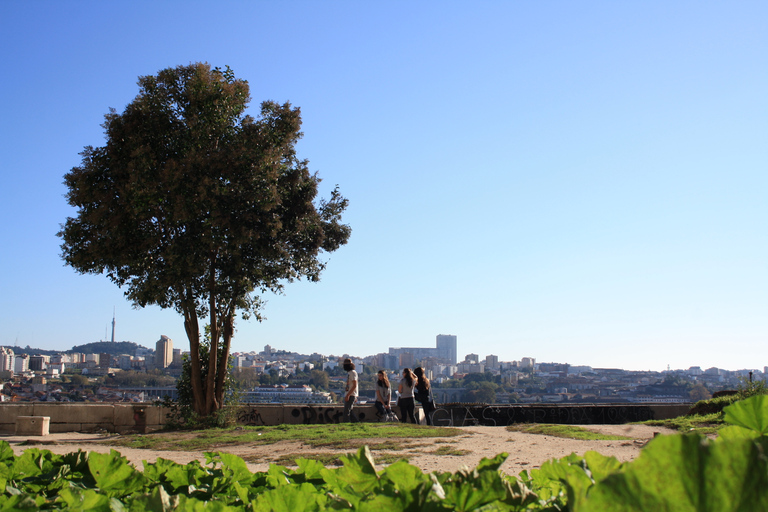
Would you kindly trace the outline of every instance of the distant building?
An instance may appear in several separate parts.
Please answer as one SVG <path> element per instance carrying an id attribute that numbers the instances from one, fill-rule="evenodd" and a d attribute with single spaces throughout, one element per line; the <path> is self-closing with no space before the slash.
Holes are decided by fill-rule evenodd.
<path id="1" fill-rule="evenodd" d="M 172 365 L 175 366 L 181 367 L 183 362 L 182 357 L 181 349 L 173 349 L 172 351 L 173 355 L 172 360 Z"/>
<path id="2" fill-rule="evenodd" d="M 33 371 L 45 371 L 50 360 L 50 356 L 44 355 L 32 355 L 29 359 L 29 369 Z"/>
<path id="3" fill-rule="evenodd" d="M 457 336 L 453 335 L 441 335 L 436 335 L 436 344 L 438 353 L 436 357 L 446 360 L 448 364 L 455 365 L 457 362 Z"/>
<path id="4" fill-rule="evenodd" d="M 160 339 L 156 342 L 155 359 L 155 366 L 160 369 L 168 368 L 173 361 L 173 347 L 172 340 L 163 334 Z"/>
<path id="5" fill-rule="evenodd" d="M 499 363 L 498 356 L 494 355 L 489 355 L 487 356 L 486 357 L 486 364 L 485 362 L 486 369 L 492 369 L 494 370 L 499 368 Z"/>
<path id="6" fill-rule="evenodd" d="M 333 402 L 329 393 L 315 393 L 308 385 L 273 385 L 275 386 L 262 385 L 242 394 L 241 401 L 247 403 L 286 403 L 309 404 L 314 403 L 325 404 Z"/>
<path id="7" fill-rule="evenodd" d="M 457 362 L 457 337 L 454 335 L 436 335 L 436 348 L 422 347 L 391 347 L 389 350 L 389 355 L 400 359 L 402 355 L 407 353 L 416 361 L 420 362 L 428 358 L 434 358 L 445 364 L 455 365 Z M 413 365 L 404 365 L 399 361 L 401 367 Z"/>
<path id="8" fill-rule="evenodd" d="M 98 363 L 98 367 L 104 369 L 108 368 L 111 366 L 112 358 L 111 354 L 107 353 L 101 353 L 99 354 Z"/>
<path id="9" fill-rule="evenodd" d="M 19 374 L 26 373 L 29 369 L 29 355 L 25 354 L 20 354 L 15 356 L 14 366 L 13 370 L 15 374 Z"/>
<path id="10" fill-rule="evenodd" d="M 399 356 L 399 366 L 402 368 L 413 368 L 415 365 L 416 359 L 411 352 L 402 352 Z"/>
<path id="11" fill-rule="evenodd" d="M 9 348 L 0 347 L 0 371 L 8 371 L 13 372 L 14 368 L 14 362 L 15 358 L 13 350 Z"/>

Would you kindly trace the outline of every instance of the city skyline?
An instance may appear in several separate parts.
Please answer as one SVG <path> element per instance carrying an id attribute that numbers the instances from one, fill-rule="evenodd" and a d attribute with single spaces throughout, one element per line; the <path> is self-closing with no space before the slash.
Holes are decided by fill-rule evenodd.
<path id="1" fill-rule="evenodd" d="M 98 2 L 67 3 L 0 2 L 0 36 L 8 78 L 0 83 L 6 103 L 0 128 L 0 210 L 5 247 L 0 253 L 0 344 L 53 348 L 92 342 L 109 335 L 110 321 L 116 317 L 116 337 L 151 346 L 163 334 L 188 351 L 182 316 L 154 306 L 135 310 L 106 276 L 80 275 L 62 264 L 57 231 L 73 210 L 65 201 L 64 174 L 79 163 L 83 147 L 104 145 L 102 123 L 111 106 L 119 112 L 138 94 L 137 78 L 166 68 L 200 61 L 231 70 L 250 84 L 253 116 L 264 99 L 301 107 L 304 135 L 297 152 L 322 179 L 320 196 L 327 198 L 336 184 L 350 203 L 343 221 L 353 228 L 349 244 L 333 253 L 319 283 L 288 283 L 282 296 L 265 295 L 264 322 L 238 320 L 232 351 L 249 351 L 268 344 L 308 353 L 375 352 L 369 348 L 429 346 L 437 333 L 453 333 L 468 351 L 513 360 L 528 355 L 544 360 L 641 370 L 696 366 L 735 369 L 768 363 L 768 202 L 764 199 L 768 184 L 768 73 L 768 3 L 747 0 L 734 5 L 711 2 L 550 4 L 529 3 L 262 3 Z"/>
<path id="2" fill-rule="evenodd" d="M 474 356 L 474 362 L 479 362 L 488 367 L 488 360 L 493 359 L 495 367 L 500 364 L 519 363 L 522 367 L 544 365 L 566 365 L 570 367 L 589 367 L 595 369 L 608 369 L 613 368 L 630 371 L 651 371 L 661 373 L 665 371 L 677 372 L 681 371 L 717 369 L 731 372 L 748 371 L 754 370 L 768 374 L 768 366 L 761 365 L 732 368 L 717 366 L 704 367 L 697 365 L 690 365 L 682 367 L 668 367 L 660 370 L 650 369 L 631 369 L 619 367 L 604 367 L 593 365 L 586 361 L 576 363 L 569 361 L 543 360 L 531 354 L 511 359 L 501 359 L 495 354 L 480 354 L 468 352 L 462 356 L 457 356 L 456 361 L 449 366 L 455 366 L 469 360 L 470 356 Z M 434 358 L 435 347 L 388 347 L 385 351 L 365 354 L 352 353 L 330 354 L 318 353 L 324 357 L 335 358 L 340 362 L 343 358 L 348 356 L 358 360 L 371 359 L 375 361 L 377 356 L 392 356 L 394 350 L 397 355 L 407 351 L 412 351 L 409 355 L 413 357 L 416 361 L 420 361 L 424 358 Z M 173 340 L 162 334 L 159 340 L 155 342 L 155 349 L 129 340 L 122 340 L 121 343 L 126 342 L 135 343 L 142 353 L 148 350 L 154 350 L 153 363 L 156 368 L 166 368 L 171 361 L 176 361 L 174 353 L 179 352 L 179 358 L 182 349 L 173 349 Z M 229 357 L 235 357 L 247 354 L 261 354 L 286 353 L 310 356 L 318 352 L 304 353 L 286 348 L 277 348 L 267 345 L 262 349 L 232 351 Z M 9 349 L 17 355 L 19 347 L 26 352 L 26 347 L 10 346 L 0 344 L 0 370 L 2 370 L 2 355 L 4 350 Z M 64 353 L 78 352 L 71 349 L 42 349 L 38 347 L 30 347 L 32 354 L 37 350 L 43 350 Z M 453 335 L 436 335 L 438 340 L 442 337 L 453 338 L 455 343 L 457 337 Z M 266 358 L 265 361 L 279 361 L 281 357 L 276 357 L 272 359 Z M 113 343 L 116 341 L 101 340 L 97 343 Z M 164 347 L 162 356 L 158 351 L 158 347 Z M 383 364 L 378 366 L 388 368 L 392 365 Z M 398 367 L 412 366 L 399 364 Z"/>

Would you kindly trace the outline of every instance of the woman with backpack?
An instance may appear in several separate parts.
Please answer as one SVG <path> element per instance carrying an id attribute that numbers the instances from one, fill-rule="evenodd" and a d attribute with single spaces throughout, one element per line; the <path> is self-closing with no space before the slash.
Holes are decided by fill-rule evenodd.
<path id="1" fill-rule="evenodd" d="M 430 380 L 424 375 L 424 371 L 421 367 L 417 367 L 413 372 L 417 379 L 414 396 L 416 400 L 420 402 L 425 415 L 427 425 L 432 425 L 432 413 L 435 409 L 434 402 L 432 396 Z"/>
<path id="2" fill-rule="evenodd" d="M 416 384 L 416 379 L 409 367 L 403 370 L 403 377 L 399 384 L 398 392 L 399 394 L 398 405 L 401 411 L 401 422 L 406 423 L 409 416 L 413 423 L 418 423 L 415 417 L 414 411 L 415 407 L 414 400 L 414 388 Z"/>

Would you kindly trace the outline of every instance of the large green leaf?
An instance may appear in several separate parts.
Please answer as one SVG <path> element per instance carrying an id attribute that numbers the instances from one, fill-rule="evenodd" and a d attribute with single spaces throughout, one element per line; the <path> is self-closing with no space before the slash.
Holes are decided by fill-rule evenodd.
<path id="1" fill-rule="evenodd" d="M 594 484 L 591 474 L 588 470 L 586 460 L 572 453 L 570 456 L 557 460 L 551 460 L 543 464 L 538 472 L 538 476 L 553 481 L 559 481 L 564 485 L 567 495 L 567 501 L 570 508 L 577 510 L 580 504 L 586 497 L 588 489 Z"/>
<path id="2" fill-rule="evenodd" d="M 760 438 L 762 434 L 755 430 L 736 425 L 728 425 L 718 430 L 716 442 L 720 442 L 732 439 L 749 439 L 754 440 Z"/>
<path id="3" fill-rule="evenodd" d="M 38 476 L 51 470 L 52 466 L 50 459 L 45 456 L 51 452 L 44 450 L 40 450 L 36 448 L 26 450 L 18 457 L 15 460 L 12 467 L 12 479 L 17 480 L 17 479 Z"/>
<path id="4" fill-rule="evenodd" d="M 486 469 L 480 472 L 476 470 L 463 472 L 459 470 L 453 478 L 441 483 L 445 496 L 443 506 L 455 511 L 469 511 L 494 502 L 502 500 L 508 497 L 508 489 L 499 472 Z"/>
<path id="5" fill-rule="evenodd" d="M 285 466 L 274 464 L 270 464 L 269 468 L 265 475 L 267 484 L 268 487 L 275 488 L 290 484 L 291 482 L 287 475 L 288 472 Z"/>
<path id="6" fill-rule="evenodd" d="M 623 471 L 610 475 L 590 489 L 581 511 L 615 511 L 734 512 L 768 510 L 768 468 L 763 448 L 753 441 L 742 439 L 734 439 L 712 444 L 699 435 L 678 435 L 656 437 L 634 461 L 625 465 Z"/>
<path id="7" fill-rule="evenodd" d="M 357 454 L 340 457 L 344 466 L 336 470 L 322 470 L 324 480 L 331 490 L 346 498 L 353 497 L 359 499 L 378 488 L 380 483 L 369 448 L 365 446 L 359 449 Z"/>
<path id="8" fill-rule="evenodd" d="M 15 494 L 11 495 L 0 495 L 0 512 L 14 512 L 24 510 L 36 511 L 40 509 L 40 507 L 33 497 L 27 494 Z"/>
<path id="9" fill-rule="evenodd" d="M 154 512 L 169 512 L 177 507 L 178 497 L 172 498 L 165 490 L 162 486 L 157 486 L 150 492 L 139 496 L 135 496 L 131 502 L 130 509 L 131 512 L 151 511 Z"/>
<path id="10" fill-rule="evenodd" d="M 14 452 L 9 443 L 3 440 L 0 440 L 0 463 L 12 464 L 15 458 Z"/>
<path id="11" fill-rule="evenodd" d="M 423 482 L 429 482 L 429 476 L 424 474 L 419 468 L 401 459 L 385 468 L 381 473 L 380 477 L 382 484 L 389 484 L 399 491 L 406 491 L 414 488 L 419 484 Z"/>
<path id="12" fill-rule="evenodd" d="M 226 453 L 220 453 L 222 464 L 221 468 L 225 476 L 226 476 L 232 481 L 237 481 L 243 485 L 247 485 L 252 481 L 254 477 L 244 460 L 238 456 Z"/>
<path id="13" fill-rule="evenodd" d="M 475 469 L 479 472 L 488 470 L 493 471 L 498 471 L 502 465 L 508 457 L 508 453 L 503 452 L 490 459 L 483 457 L 478 464 Z"/>
<path id="14" fill-rule="evenodd" d="M 127 459 L 114 450 L 110 450 L 110 454 L 91 453 L 88 459 L 88 466 L 98 488 L 109 496 L 125 496 L 143 489 L 147 482 L 145 477 L 128 463 Z"/>
<path id="15" fill-rule="evenodd" d="M 277 488 L 268 490 L 260 494 L 256 499 L 251 502 L 251 507 L 254 512 L 292 512 L 305 511 L 309 512 L 323 510 L 327 499 L 322 492 L 318 491 L 314 486 L 308 483 L 302 483 L 302 484 L 282 486 Z"/>
<path id="16" fill-rule="evenodd" d="M 204 501 L 182 495 L 178 495 L 175 507 L 171 510 L 182 512 L 241 512 L 245 509 L 240 506 L 231 506 L 221 501 Z M 147 512 L 156 510 L 151 508 L 140 508 L 141 503 L 135 508 L 135 512 Z M 133 506 L 130 512 L 134 512 Z"/>
<path id="17" fill-rule="evenodd" d="M 168 491 L 176 493 L 181 492 L 187 493 L 190 485 L 197 484 L 196 480 L 190 478 L 190 468 L 194 473 L 194 468 L 189 465 L 182 465 L 166 459 L 158 458 L 154 464 L 149 464 L 145 462 L 144 476 L 150 481 L 162 484 Z M 202 468 L 197 467 L 202 472 Z"/>
<path id="18" fill-rule="evenodd" d="M 584 459 L 594 482 L 599 482 L 611 474 L 612 474 L 622 469 L 623 463 L 616 458 L 611 456 L 605 456 L 595 451 L 589 451 L 584 454 Z"/>
<path id="19" fill-rule="evenodd" d="M 78 489 L 62 489 L 59 494 L 60 501 L 65 502 L 68 511 L 77 512 L 113 512 L 112 510 L 110 498 L 92 489 L 76 490 Z"/>
<path id="20" fill-rule="evenodd" d="M 309 482 L 318 485 L 323 483 L 322 471 L 326 467 L 319 461 L 311 459 L 300 458 L 295 461 L 299 469 L 290 473 L 290 478 L 293 482 L 298 483 Z"/>
<path id="21" fill-rule="evenodd" d="M 768 395 L 756 395 L 747 399 L 736 402 L 724 408 L 725 415 L 724 420 L 728 423 L 755 431 L 762 435 L 768 434 Z"/>
<path id="22" fill-rule="evenodd" d="M 417 467 L 403 460 L 399 460 L 384 469 L 380 475 L 380 491 L 373 501 L 383 506 L 389 503 L 398 503 L 397 510 L 420 510 L 429 493 L 433 486 L 430 476 L 426 475 Z"/>

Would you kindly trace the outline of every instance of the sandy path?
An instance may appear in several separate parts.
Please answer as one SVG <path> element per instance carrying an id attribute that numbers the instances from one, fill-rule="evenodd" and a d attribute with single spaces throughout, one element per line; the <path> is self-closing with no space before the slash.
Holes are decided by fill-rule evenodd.
<path id="1" fill-rule="evenodd" d="M 560 458 L 573 453 L 581 455 L 590 450 L 625 461 L 633 459 L 640 453 L 641 447 L 657 433 L 670 434 L 675 432 L 667 429 L 642 425 L 592 425 L 584 427 L 601 433 L 628 436 L 631 440 L 611 441 L 584 441 L 507 431 L 504 427 L 460 427 L 464 434 L 456 437 L 416 439 L 411 443 L 404 443 L 403 449 L 389 452 L 408 459 L 410 463 L 428 472 L 439 470 L 453 472 L 465 466 L 474 467 L 484 457 L 492 457 L 506 451 L 509 455 L 501 470 L 516 476 L 521 470 L 540 467 L 542 463 L 553 458 Z M 169 451 L 114 447 L 104 444 L 106 437 L 98 434 L 74 433 L 60 433 L 38 438 L 27 436 L 0 435 L 0 439 L 9 442 L 17 455 L 30 446 L 20 444 L 25 441 L 40 443 L 33 446 L 61 454 L 80 450 L 106 453 L 111 449 L 116 449 L 137 467 L 141 468 L 143 460 L 154 461 L 159 457 L 184 464 L 196 459 L 205 464 L 205 458 L 201 452 Z M 238 455 L 247 460 L 250 471 L 266 471 L 270 462 L 286 455 L 304 454 L 309 459 L 315 453 L 330 452 L 321 448 L 308 447 L 299 442 L 293 441 L 259 446 L 250 445 L 230 446 L 220 450 Z M 468 453 L 461 455 L 438 455 L 432 452 L 443 447 Z"/>

